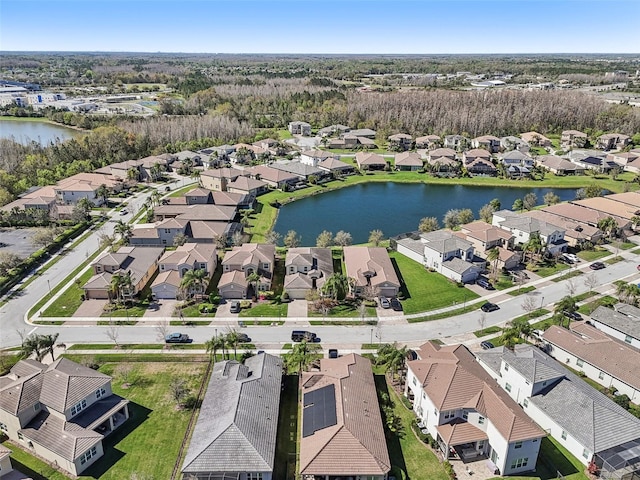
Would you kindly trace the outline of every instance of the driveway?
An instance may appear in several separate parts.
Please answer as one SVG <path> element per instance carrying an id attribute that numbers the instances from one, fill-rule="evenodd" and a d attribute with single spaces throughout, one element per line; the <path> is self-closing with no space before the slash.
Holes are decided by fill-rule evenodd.
<path id="1" fill-rule="evenodd" d="M 108 300 L 91 299 L 83 301 L 80 306 L 72 316 L 75 317 L 100 317 L 104 311 L 104 308 L 108 302 Z"/>
<path id="2" fill-rule="evenodd" d="M 235 313 L 231 313 L 230 310 L 231 300 L 227 300 L 223 303 L 221 302 L 218 306 L 215 317 L 218 318 L 237 318 L 239 314 Z"/>
<path id="3" fill-rule="evenodd" d="M 307 317 L 308 313 L 308 304 L 307 300 L 301 299 L 297 299 L 291 301 L 288 306 L 288 310 L 287 317 L 297 317 L 295 318 L 303 317 Z"/>
<path id="4" fill-rule="evenodd" d="M 150 304 L 149 308 L 145 312 L 143 318 L 165 317 L 169 317 L 173 316 L 175 307 L 178 302 L 177 300 L 169 299 L 160 299 L 155 302 Z"/>

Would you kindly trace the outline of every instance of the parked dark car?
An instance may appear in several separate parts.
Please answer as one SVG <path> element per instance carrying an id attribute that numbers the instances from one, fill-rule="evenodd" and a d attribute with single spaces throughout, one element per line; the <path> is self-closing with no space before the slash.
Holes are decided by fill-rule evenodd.
<path id="1" fill-rule="evenodd" d="M 192 341 L 188 335 L 176 332 L 170 334 L 165 337 L 165 342 L 168 343 L 191 343 Z"/>
<path id="2" fill-rule="evenodd" d="M 241 343 L 250 343 L 251 341 L 251 339 L 247 334 L 243 333 L 238 333 L 238 342 Z"/>
<path id="3" fill-rule="evenodd" d="M 299 330 L 294 330 L 291 335 L 291 340 L 294 342 L 300 342 L 304 340 L 308 342 L 314 342 L 318 341 L 316 334 L 312 332 Z"/>
<path id="4" fill-rule="evenodd" d="M 476 284 L 488 290 L 493 290 L 495 289 L 493 285 L 490 282 L 490 281 L 484 278 L 480 278 L 476 280 Z"/>
<path id="5" fill-rule="evenodd" d="M 396 311 L 402 311 L 403 309 L 401 302 L 396 298 L 392 298 L 390 301 L 390 305 L 393 310 Z"/>
<path id="6" fill-rule="evenodd" d="M 379 303 L 381 308 L 386 309 L 390 308 L 391 306 L 391 305 L 388 298 L 383 296 L 379 297 Z"/>
<path id="7" fill-rule="evenodd" d="M 602 262 L 594 262 L 588 267 L 593 270 L 598 270 L 603 269 L 607 266 Z"/>
<path id="8" fill-rule="evenodd" d="M 501 309 L 500 308 L 499 306 L 495 304 L 490 302 L 486 302 L 481 306 L 481 310 L 484 312 L 491 312 L 497 310 Z"/>
<path id="9" fill-rule="evenodd" d="M 563 315 L 572 320 L 577 321 L 582 321 L 583 319 L 581 315 L 577 312 L 565 311 L 563 311 Z"/>
<path id="10" fill-rule="evenodd" d="M 336 349 L 329 349 L 328 352 L 328 358 L 332 359 L 337 358 L 338 358 L 338 350 Z"/>
<path id="11" fill-rule="evenodd" d="M 480 345 L 483 350 L 486 350 L 494 348 L 494 346 L 491 342 L 487 341 L 483 341 Z"/>

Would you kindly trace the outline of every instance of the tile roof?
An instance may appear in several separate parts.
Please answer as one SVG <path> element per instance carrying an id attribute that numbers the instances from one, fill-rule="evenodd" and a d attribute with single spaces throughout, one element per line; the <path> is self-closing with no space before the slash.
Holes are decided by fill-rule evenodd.
<path id="1" fill-rule="evenodd" d="M 612 216 L 617 222 L 619 227 L 625 227 L 630 221 L 618 216 L 612 215 L 579 205 L 572 203 L 560 203 L 558 204 L 542 208 L 542 211 L 548 212 L 558 216 L 565 217 L 580 222 L 588 223 L 593 226 L 597 226 L 598 222 L 603 219 Z"/>
<path id="2" fill-rule="evenodd" d="M 407 362 L 408 366 L 421 383 L 424 391 L 429 397 L 436 408 L 442 411 L 461 409 L 474 409 L 490 420 L 503 438 L 510 442 L 542 437 L 546 434 L 526 415 L 520 407 L 477 362 L 471 352 L 464 345 L 439 346 L 428 341 L 417 350 L 418 360 Z"/>
<path id="3" fill-rule="evenodd" d="M 368 284 L 367 275 L 369 276 L 371 285 L 375 287 L 384 283 L 388 283 L 399 287 L 400 283 L 392 263 L 386 249 L 382 247 L 360 247 L 348 246 L 343 249 L 345 267 L 347 276 L 355 279 L 358 285 L 362 286 Z"/>
<path id="4" fill-rule="evenodd" d="M 470 443 L 483 440 L 488 440 L 488 435 L 483 431 L 471 424 L 461 419 L 455 419 L 455 421 L 437 426 L 437 431 L 447 445 L 454 446 Z"/>
<path id="5" fill-rule="evenodd" d="M 500 227 L 505 227 L 514 230 L 518 230 L 527 233 L 531 233 L 538 232 L 542 235 L 550 235 L 557 231 L 564 232 L 562 228 L 556 225 L 539 220 L 530 216 L 521 214 L 506 219 L 500 223 Z"/>
<path id="6" fill-rule="evenodd" d="M 602 233 L 598 228 L 582 222 L 578 222 L 569 218 L 555 215 L 544 210 L 533 210 L 528 212 L 524 212 L 523 215 L 537 219 L 537 220 L 556 225 L 565 231 L 565 237 L 580 239 L 591 239 L 592 237 L 602 235 Z"/>
<path id="7" fill-rule="evenodd" d="M 371 165 L 386 165 L 386 161 L 382 155 L 369 152 L 357 152 L 355 156 L 355 160 L 359 166 L 366 165 L 370 166 Z"/>
<path id="8" fill-rule="evenodd" d="M 554 155 L 544 155 L 536 158 L 536 163 L 550 169 L 562 171 L 574 171 L 579 170 L 583 172 L 584 168 L 564 158 L 559 157 Z"/>
<path id="9" fill-rule="evenodd" d="M 395 166 L 418 166 L 423 167 L 423 162 L 419 155 L 415 152 L 402 152 L 395 155 Z"/>
<path id="10" fill-rule="evenodd" d="M 335 396 L 336 424 L 317 430 L 312 434 L 302 438 L 300 442 L 300 474 L 305 475 L 386 475 L 391 467 L 370 360 L 355 354 L 349 354 L 335 359 L 321 359 L 320 372 L 303 373 L 301 382 L 303 396 L 308 393 L 330 385 L 335 386 Z M 302 422 L 306 420 L 303 414 Z"/>
<path id="11" fill-rule="evenodd" d="M 508 242 L 513 236 L 510 232 L 482 221 L 478 220 L 467 224 L 461 225 L 461 232 L 467 237 L 473 238 L 485 243 L 494 242 L 500 239 Z"/>
<path id="12" fill-rule="evenodd" d="M 313 175 L 321 175 L 325 173 L 325 172 L 316 167 L 296 161 L 291 161 L 287 162 L 275 162 L 268 165 L 272 168 L 284 171 L 293 174 L 297 176 L 307 177 Z"/>
<path id="13" fill-rule="evenodd" d="M 17 379 L 9 377 L 0 377 L 5 380 L 0 385 L 0 409 L 4 410 L 12 415 L 17 415 L 22 412 L 33 407 L 39 401 L 42 382 L 42 376 L 38 370 L 33 371 Z M 18 369 L 12 368 L 11 372 L 18 371 L 24 367 L 22 364 Z M 47 368 L 43 364 L 42 369 Z M 17 365 L 24 361 L 20 361 Z"/>
<path id="14" fill-rule="evenodd" d="M 240 246 L 236 246 L 230 251 L 226 252 L 222 261 L 222 265 L 257 265 L 261 263 L 268 263 L 273 264 L 275 256 L 275 245 L 268 244 L 246 243 Z"/>
<path id="15" fill-rule="evenodd" d="M 219 362 L 215 364 L 183 464 L 182 471 L 188 473 L 232 472 L 272 472 L 274 465 L 282 373 L 282 359 L 263 353 L 248 358 L 243 365 L 235 361 Z"/>
<path id="16" fill-rule="evenodd" d="M 428 154 L 430 158 L 435 158 L 446 157 L 455 160 L 457 155 L 455 151 L 456 150 L 454 150 L 450 148 L 438 148 L 429 152 Z"/>
<path id="17" fill-rule="evenodd" d="M 575 200 L 570 203 L 595 210 L 610 216 L 614 215 L 629 220 L 635 216 L 639 208 L 627 204 L 616 201 L 607 197 L 599 197 L 595 198 L 589 198 L 581 200 Z"/>
<path id="18" fill-rule="evenodd" d="M 629 192 L 619 193 L 607 195 L 608 199 L 630 205 L 637 208 L 640 208 L 640 192 L 636 191 L 634 192 Z"/>
<path id="19" fill-rule="evenodd" d="M 572 322 L 569 330 L 553 325 L 545 331 L 542 338 L 546 341 L 575 356 L 629 385 L 635 389 L 640 390 L 640 372 L 638 368 L 640 364 L 640 351 L 623 342 L 614 339 L 592 326 L 582 322 Z"/>
<path id="20" fill-rule="evenodd" d="M 324 169 L 331 170 L 352 169 L 355 167 L 352 165 L 336 159 L 334 158 L 329 158 L 324 160 L 318 164 L 319 167 Z"/>
<path id="21" fill-rule="evenodd" d="M 164 251 L 164 247 L 140 247 L 126 246 L 120 248 L 116 253 L 107 253 L 95 260 L 91 266 L 98 265 L 116 267 L 121 270 L 129 272 L 135 284 L 141 280 L 152 266 L 160 257 Z M 97 277 L 102 276 L 105 281 L 111 282 L 111 273 L 105 272 L 94 276 L 89 282 L 97 281 Z"/>
<path id="22" fill-rule="evenodd" d="M 277 182 L 277 183 L 296 180 L 298 179 L 298 176 L 295 174 L 265 165 L 258 165 L 246 170 L 249 173 L 254 177 L 259 175 L 260 179 L 264 179 L 266 181 Z"/>
<path id="23" fill-rule="evenodd" d="M 197 239 L 212 239 L 218 236 L 223 236 L 226 234 L 230 224 L 220 222 L 208 221 L 195 221 L 188 221 L 188 229 L 190 232 L 192 238 Z"/>
<path id="24" fill-rule="evenodd" d="M 231 188 L 239 190 L 248 192 L 252 190 L 259 189 L 266 187 L 267 185 L 265 182 L 252 178 L 240 176 L 233 181 L 227 185 L 227 188 Z"/>
<path id="25" fill-rule="evenodd" d="M 431 232 L 423 233 L 420 236 L 421 241 L 425 247 L 440 253 L 446 253 L 461 250 L 467 250 L 473 246 L 472 243 L 455 235 L 453 232 L 446 230 L 439 230 Z"/>
<path id="26" fill-rule="evenodd" d="M 207 176 L 217 178 L 235 179 L 236 178 L 244 175 L 244 171 L 234 168 L 229 168 L 225 167 L 225 168 L 205 170 L 206 171 L 201 172 L 200 176 Z"/>
<path id="27" fill-rule="evenodd" d="M 159 264 L 174 264 L 179 265 L 184 264 L 188 264 L 193 266 L 196 262 L 201 263 L 210 262 L 213 257 L 214 259 L 216 252 L 216 247 L 214 244 L 196 243 L 186 243 L 183 245 L 179 246 L 174 250 L 165 252 L 159 260 Z M 211 264 L 208 268 L 212 268 Z"/>
<path id="28" fill-rule="evenodd" d="M 177 288 L 180 286 L 181 282 L 180 273 L 176 270 L 166 270 L 166 271 L 158 273 L 151 286 L 151 288 L 155 287 L 159 285 L 165 284 L 171 285 Z"/>

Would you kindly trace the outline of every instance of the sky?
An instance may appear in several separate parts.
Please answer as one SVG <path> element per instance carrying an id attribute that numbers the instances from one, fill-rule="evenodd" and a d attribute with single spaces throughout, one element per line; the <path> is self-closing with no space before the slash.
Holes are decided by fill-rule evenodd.
<path id="1" fill-rule="evenodd" d="M 295 0 L 0 0 L 0 51 L 92 51 L 234 53 L 352 53 L 375 54 L 514 53 L 640 53 L 640 0 L 465 0 Z"/>

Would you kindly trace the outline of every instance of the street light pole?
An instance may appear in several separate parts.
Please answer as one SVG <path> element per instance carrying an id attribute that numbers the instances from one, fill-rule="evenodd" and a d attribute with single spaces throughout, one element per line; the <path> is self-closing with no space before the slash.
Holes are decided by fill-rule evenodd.
<path id="1" fill-rule="evenodd" d="M 370 331 L 371 335 L 370 336 L 370 345 L 373 344 L 373 330 L 375 329 L 371 328 Z"/>
<path id="2" fill-rule="evenodd" d="M 540 305 L 540 309 L 544 308 L 543 307 L 544 301 L 544 296 L 542 296 Z"/>
<path id="3" fill-rule="evenodd" d="M 47 280 L 49 292 L 50 297 L 51 296 L 51 292 L 50 281 L 48 278 Z"/>

